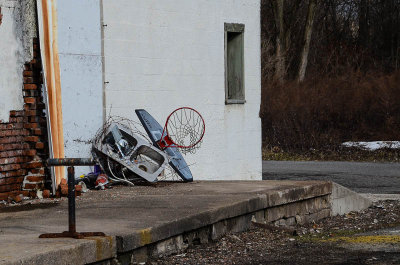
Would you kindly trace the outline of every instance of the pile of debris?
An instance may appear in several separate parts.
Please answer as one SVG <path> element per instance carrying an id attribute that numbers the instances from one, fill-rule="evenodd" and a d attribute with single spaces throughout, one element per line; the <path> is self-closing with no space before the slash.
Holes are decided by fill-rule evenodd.
<path id="1" fill-rule="evenodd" d="M 102 172 L 106 174 L 111 183 L 124 183 L 130 185 L 142 182 L 148 182 L 153 183 L 171 176 L 171 180 L 177 180 L 176 175 L 183 181 L 188 182 L 193 181 L 192 174 L 180 151 L 194 152 L 199 146 L 205 131 L 204 121 L 198 112 L 189 108 L 180 108 L 173 112 L 170 116 L 171 118 L 175 112 L 180 117 L 173 121 L 175 130 L 180 132 L 171 135 L 167 129 L 169 120 L 168 119 L 164 128 L 146 111 L 142 109 L 135 111 L 147 135 L 143 134 L 137 127 L 135 122 L 122 118 L 110 118 L 96 135 L 93 141 L 92 150 L 93 157 L 99 164 Z"/>
<path id="2" fill-rule="evenodd" d="M 97 133 L 92 141 L 92 156 L 98 165 L 94 167 L 94 171 L 75 179 L 75 197 L 91 189 L 105 189 L 117 184 L 126 184 L 132 186 L 143 183 L 154 183 L 161 180 L 192 182 L 194 178 L 182 154 L 193 153 L 199 148 L 205 132 L 205 124 L 201 115 L 195 109 L 184 107 L 176 110 L 169 115 L 164 128 L 145 110 L 141 109 L 135 110 L 141 124 L 124 118 L 116 117 L 110 117 Z M 62 179 L 54 195 L 58 198 L 68 196 L 68 188 L 67 179 Z M 37 191 L 37 198 L 50 198 L 50 190 Z M 24 198 L 23 193 L 9 198 L 9 202 L 21 202 Z"/>
<path id="3" fill-rule="evenodd" d="M 60 185 L 59 185 L 55 195 L 55 197 L 59 198 L 62 197 L 67 197 L 68 195 L 68 186 L 67 181 L 66 179 L 62 179 Z M 82 186 L 80 185 L 75 185 L 75 196 L 81 196 L 82 192 Z"/>

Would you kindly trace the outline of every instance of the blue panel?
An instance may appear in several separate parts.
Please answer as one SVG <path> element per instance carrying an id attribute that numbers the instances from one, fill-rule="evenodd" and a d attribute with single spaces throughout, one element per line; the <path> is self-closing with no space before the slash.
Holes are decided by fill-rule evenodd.
<path id="1" fill-rule="evenodd" d="M 161 138 L 163 131 L 162 127 L 147 111 L 142 109 L 135 110 L 135 111 L 139 119 L 146 131 L 154 145 L 158 148 L 160 148 L 157 143 Z M 182 155 L 176 147 L 169 147 L 164 150 L 170 158 L 170 165 L 177 173 L 182 179 L 189 182 L 194 181 L 190 170 Z"/>

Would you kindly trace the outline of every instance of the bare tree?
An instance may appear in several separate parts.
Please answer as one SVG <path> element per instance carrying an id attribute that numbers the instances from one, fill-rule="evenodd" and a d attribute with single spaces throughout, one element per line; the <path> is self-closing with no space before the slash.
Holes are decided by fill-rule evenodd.
<path id="1" fill-rule="evenodd" d="M 302 82 L 304 79 L 308 62 L 308 58 L 310 47 L 312 32 L 314 21 L 316 4 L 316 0 L 310 0 L 308 7 L 307 19 L 306 20 L 305 25 L 303 45 L 300 59 L 300 63 L 299 68 L 297 81 Z"/>
<path id="2" fill-rule="evenodd" d="M 358 18 L 359 16 L 358 35 L 358 41 L 359 45 L 366 47 L 368 46 L 368 1 L 366 0 L 360 0 L 359 7 L 359 11 Z"/>
<path id="3" fill-rule="evenodd" d="M 285 36 L 284 13 L 284 0 L 275 0 L 274 9 L 275 21 L 278 32 L 276 39 L 276 57 L 275 78 L 278 80 L 283 81 L 285 77 L 286 73 L 286 41 Z"/>
<path id="4" fill-rule="evenodd" d="M 328 76 L 341 75 L 353 70 L 362 72 L 381 71 L 388 73 L 399 68 L 400 62 L 400 0 L 262 0 L 262 41 L 270 47 L 263 54 L 263 65 L 267 72 L 263 72 L 265 81 L 273 79 L 281 81 L 279 82 L 294 80 L 301 82 L 308 76 L 312 78 L 319 74 Z"/>

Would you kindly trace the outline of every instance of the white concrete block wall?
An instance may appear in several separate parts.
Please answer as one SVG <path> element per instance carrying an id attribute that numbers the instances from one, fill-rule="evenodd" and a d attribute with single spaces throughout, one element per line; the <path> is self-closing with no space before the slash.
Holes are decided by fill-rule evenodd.
<path id="1" fill-rule="evenodd" d="M 168 114 L 176 108 L 183 106 L 193 107 L 203 114 L 206 122 L 206 133 L 202 147 L 197 153 L 186 157 L 195 179 L 261 179 L 261 122 L 258 116 L 261 96 L 260 27 L 260 0 L 145 0 L 103 0 L 104 18 L 104 33 L 105 91 L 105 106 L 107 113 L 136 119 L 135 109 L 144 108 L 163 124 Z M 245 23 L 245 83 L 246 103 L 242 105 L 225 105 L 224 46 L 224 23 Z"/>
<path id="2" fill-rule="evenodd" d="M 0 71 L 0 120 L 7 122 L 9 119 L 9 110 L 21 110 L 23 107 L 23 98 L 22 94 L 23 78 L 22 74 L 24 63 L 32 59 L 32 38 L 36 36 L 35 16 L 34 5 L 34 0 L 0 0 L 0 6 L 3 17 L 0 27 L 0 60 L 1 64 Z"/>
<path id="3" fill-rule="evenodd" d="M 61 78 L 62 100 L 63 120 L 65 144 L 65 153 L 66 157 L 91 157 L 90 150 L 91 146 L 89 142 L 103 123 L 103 96 L 101 37 L 101 24 L 100 0 L 57 0 L 58 26 L 58 43 L 60 60 Z M 90 169 L 85 167 L 76 167 L 76 175 L 88 173 Z"/>

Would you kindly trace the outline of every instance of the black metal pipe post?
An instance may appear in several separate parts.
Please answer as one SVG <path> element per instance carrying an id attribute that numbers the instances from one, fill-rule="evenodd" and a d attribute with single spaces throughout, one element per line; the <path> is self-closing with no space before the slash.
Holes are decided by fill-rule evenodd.
<path id="1" fill-rule="evenodd" d="M 75 171 L 73 166 L 69 166 L 67 172 L 68 170 L 68 204 L 69 224 L 69 232 L 72 233 L 76 233 L 76 226 L 75 205 Z"/>
<path id="2" fill-rule="evenodd" d="M 104 232 L 76 232 L 75 197 L 75 171 L 74 166 L 83 166 L 94 165 L 96 164 L 95 160 L 88 158 L 67 158 L 63 159 L 47 159 L 47 166 L 68 166 L 68 181 L 68 216 L 69 230 L 61 233 L 49 233 L 40 235 L 39 238 L 51 238 L 70 237 L 78 239 L 81 239 L 85 237 L 98 236 L 105 236 Z"/>

